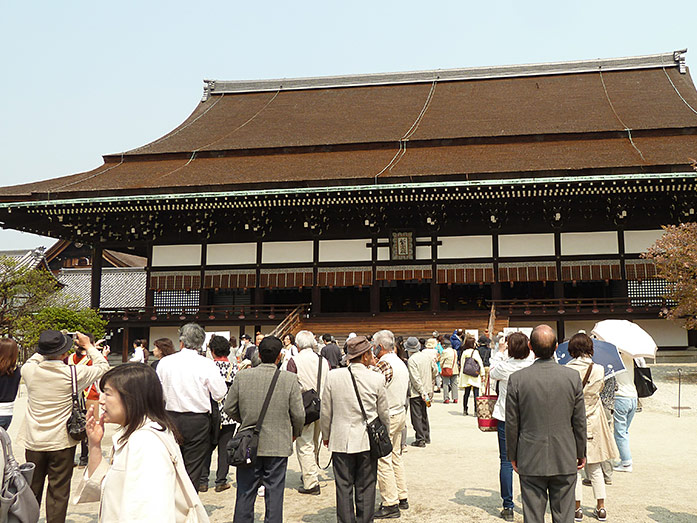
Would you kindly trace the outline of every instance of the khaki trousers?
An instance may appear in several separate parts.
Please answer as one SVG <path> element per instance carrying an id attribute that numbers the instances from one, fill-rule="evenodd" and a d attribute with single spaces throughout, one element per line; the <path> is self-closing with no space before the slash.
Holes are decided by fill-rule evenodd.
<path id="1" fill-rule="evenodd" d="M 319 421 L 316 421 L 304 427 L 301 436 L 296 439 L 296 451 L 302 475 L 303 485 L 304 489 L 310 489 L 319 484 L 319 469 L 317 465 L 317 459 L 320 448 L 319 444 L 320 432 Z"/>
<path id="2" fill-rule="evenodd" d="M 397 505 L 400 499 L 407 499 L 408 495 L 405 471 L 402 460 L 402 432 L 406 423 L 406 410 L 402 413 L 390 416 L 390 425 L 389 429 L 393 450 L 391 454 L 378 460 L 378 468 L 377 475 L 378 485 L 383 501 L 383 506 L 390 506 Z"/>

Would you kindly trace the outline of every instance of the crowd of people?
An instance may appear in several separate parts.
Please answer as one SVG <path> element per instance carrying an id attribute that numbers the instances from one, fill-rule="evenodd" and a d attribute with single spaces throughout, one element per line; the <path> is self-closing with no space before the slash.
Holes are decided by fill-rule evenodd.
<path id="1" fill-rule="evenodd" d="M 413 447 L 425 447 L 432 442 L 428 411 L 441 390 L 443 404 L 456 403 L 461 395 L 464 415 L 477 414 L 477 397 L 486 385 L 499 397 L 492 411 L 497 424 L 500 464 L 501 519 L 514 521 L 513 470 L 519 474 L 525 522 L 542 522 L 548 502 L 555 522 L 583 521 L 582 486 L 591 485 L 595 502 L 592 515 L 601 522 L 607 519 L 605 501 L 613 470 L 632 472 L 628 430 L 638 401 L 630 371 L 606 381 L 603 367 L 593 363 L 593 341 L 583 332 L 569 339 L 570 364 L 560 366 L 555 359 L 557 339 L 551 327 L 540 325 L 528 337 L 520 332 L 490 337 L 487 331 L 476 340 L 457 328 L 449 338 L 436 332 L 430 338 L 397 337 L 387 329 L 365 336 L 350 334 L 342 348 L 330 333 L 318 337 L 306 330 L 280 337 L 242 334 L 239 345 L 234 337 L 212 336 L 207 344 L 204 328 L 192 323 L 180 327 L 178 351 L 170 338 L 155 339 L 150 363 L 147 340 L 136 340 L 130 362 L 111 368 L 106 359 L 110 349 L 88 334 L 43 331 L 36 352 L 20 369 L 17 365 L 17 344 L 9 338 L 0 339 L 0 427 L 9 428 L 21 375 L 27 388 L 27 408 L 20 434 L 26 450 L 26 460 L 37 465 L 30 486 L 40 504 L 46 480 L 46 522 L 65 522 L 77 445 L 82 445 L 78 466 L 84 468 L 75 502 L 100 501 L 100 521 L 208 521 L 197 493 L 208 491 L 213 451 L 218 449 L 214 485 L 216 493 L 230 489 L 228 452 L 241 444 L 248 433 L 257 442 L 245 466 L 237 466 L 234 522 L 253 522 L 256 497 L 264 496 L 266 522 L 282 522 L 288 457 L 295 451 L 301 471 L 300 495 L 321 495 L 319 454 L 322 443 L 329 449 L 336 488 L 336 514 L 339 522 L 362 522 L 398 517 L 410 507 L 403 455 L 407 438 L 407 412 L 414 432 Z M 65 428 L 73 408 L 73 388 L 79 390 L 86 401 L 86 439 L 74 440 Z M 377 456 L 367 426 L 377 420 L 382 424 L 391 444 L 391 452 Z M 102 453 L 105 422 L 121 426 L 112 439 L 109 460 Z M 147 484 L 148 496 L 133 495 L 134 487 Z M 382 500 L 376 508 L 377 490 Z"/>

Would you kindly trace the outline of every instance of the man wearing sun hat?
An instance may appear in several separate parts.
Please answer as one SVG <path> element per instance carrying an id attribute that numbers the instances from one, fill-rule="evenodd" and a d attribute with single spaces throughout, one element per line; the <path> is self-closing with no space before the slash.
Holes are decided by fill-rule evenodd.
<path id="1" fill-rule="evenodd" d="M 72 409 L 72 390 L 71 367 L 63 363 L 73 344 L 73 337 L 57 330 L 47 330 L 40 334 L 37 352 L 22 366 L 21 373 L 27 387 L 28 397 L 26 415 L 20 431 L 20 438 L 24 443 L 26 460 L 36 465 L 31 484 L 32 490 L 40 503 L 46 477 L 48 476 L 48 485 L 46 497 L 46 522 L 52 523 L 65 521 L 69 498 L 75 448 L 78 442 L 68 435 L 66 424 Z M 72 366 L 76 373 L 77 381 L 76 389 L 80 392 L 87 388 L 109 370 L 109 363 L 84 334 L 75 333 L 75 340 L 78 346 L 85 349 L 93 365 Z"/>
<path id="2" fill-rule="evenodd" d="M 328 373 L 322 401 L 320 424 L 323 440 L 332 453 L 333 467 L 335 477 L 337 517 L 339 522 L 369 522 L 374 520 L 378 459 L 371 456 L 366 424 L 361 411 L 352 380 L 352 374 L 369 422 L 378 417 L 386 427 L 390 426 L 389 408 L 384 375 L 367 368 L 374 364 L 372 346 L 365 336 L 355 336 L 347 341 L 348 368 L 340 368 Z"/>

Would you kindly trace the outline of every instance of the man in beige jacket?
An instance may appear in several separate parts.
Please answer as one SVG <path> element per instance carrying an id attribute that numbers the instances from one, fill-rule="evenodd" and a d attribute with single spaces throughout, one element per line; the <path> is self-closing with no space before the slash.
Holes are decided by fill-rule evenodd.
<path id="1" fill-rule="evenodd" d="M 320 424 L 324 442 L 332 453 L 336 490 L 337 519 L 339 523 L 368 523 L 374 520 L 377 471 L 377 459 L 371 456 L 366 424 L 356 394 L 357 389 L 369 422 L 378 417 L 386 427 L 390 426 L 389 409 L 384 376 L 367 368 L 374 363 L 371 345 L 363 335 L 348 339 L 347 346 L 349 364 L 348 368 L 337 369 L 328 374 L 322 400 Z"/>
<path id="2" fill-rule="evenodd" d="M 24 442 L 26 460 L 36 464 L 31 487 L 40 504 L 45 480 L 48 475 L 46 507 L 46 523 L 64 523 L 68 506 L 75 451 L 78 442 L 68 435 L 66 424 L 72 409 L 72 390 L 71 367 L 63 363 L 73 343 L 73 337 L 54 330 L 48 330 L 41 333 L 37 352 L 22 366 L 21 373 L 27 387 L 28 396 L 26 416 L 20 432 L 20 438 Z M 108 362 L 84 334 L 76 333 L 77 346 L 85 349 L 93 365 L 72 366 L 76 373 L 77 381 L 77 390 L 79 394 L 109 370 Z"/>

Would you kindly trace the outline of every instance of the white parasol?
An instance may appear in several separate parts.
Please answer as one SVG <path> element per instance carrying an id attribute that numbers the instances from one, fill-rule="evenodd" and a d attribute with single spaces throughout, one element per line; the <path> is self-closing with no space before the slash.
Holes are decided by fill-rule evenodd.
<path id="1" fill-rule="evenodd" d="M 645 357 L 655 358 L 657 347 L 656 343 L 650 335 L 638 325 L 628 320 L 605 320 L 596 323 L 591 333 L 598 339 L 611 343 L 617 347 L 619 351 L 629 355 L 634 358 Z"/>

